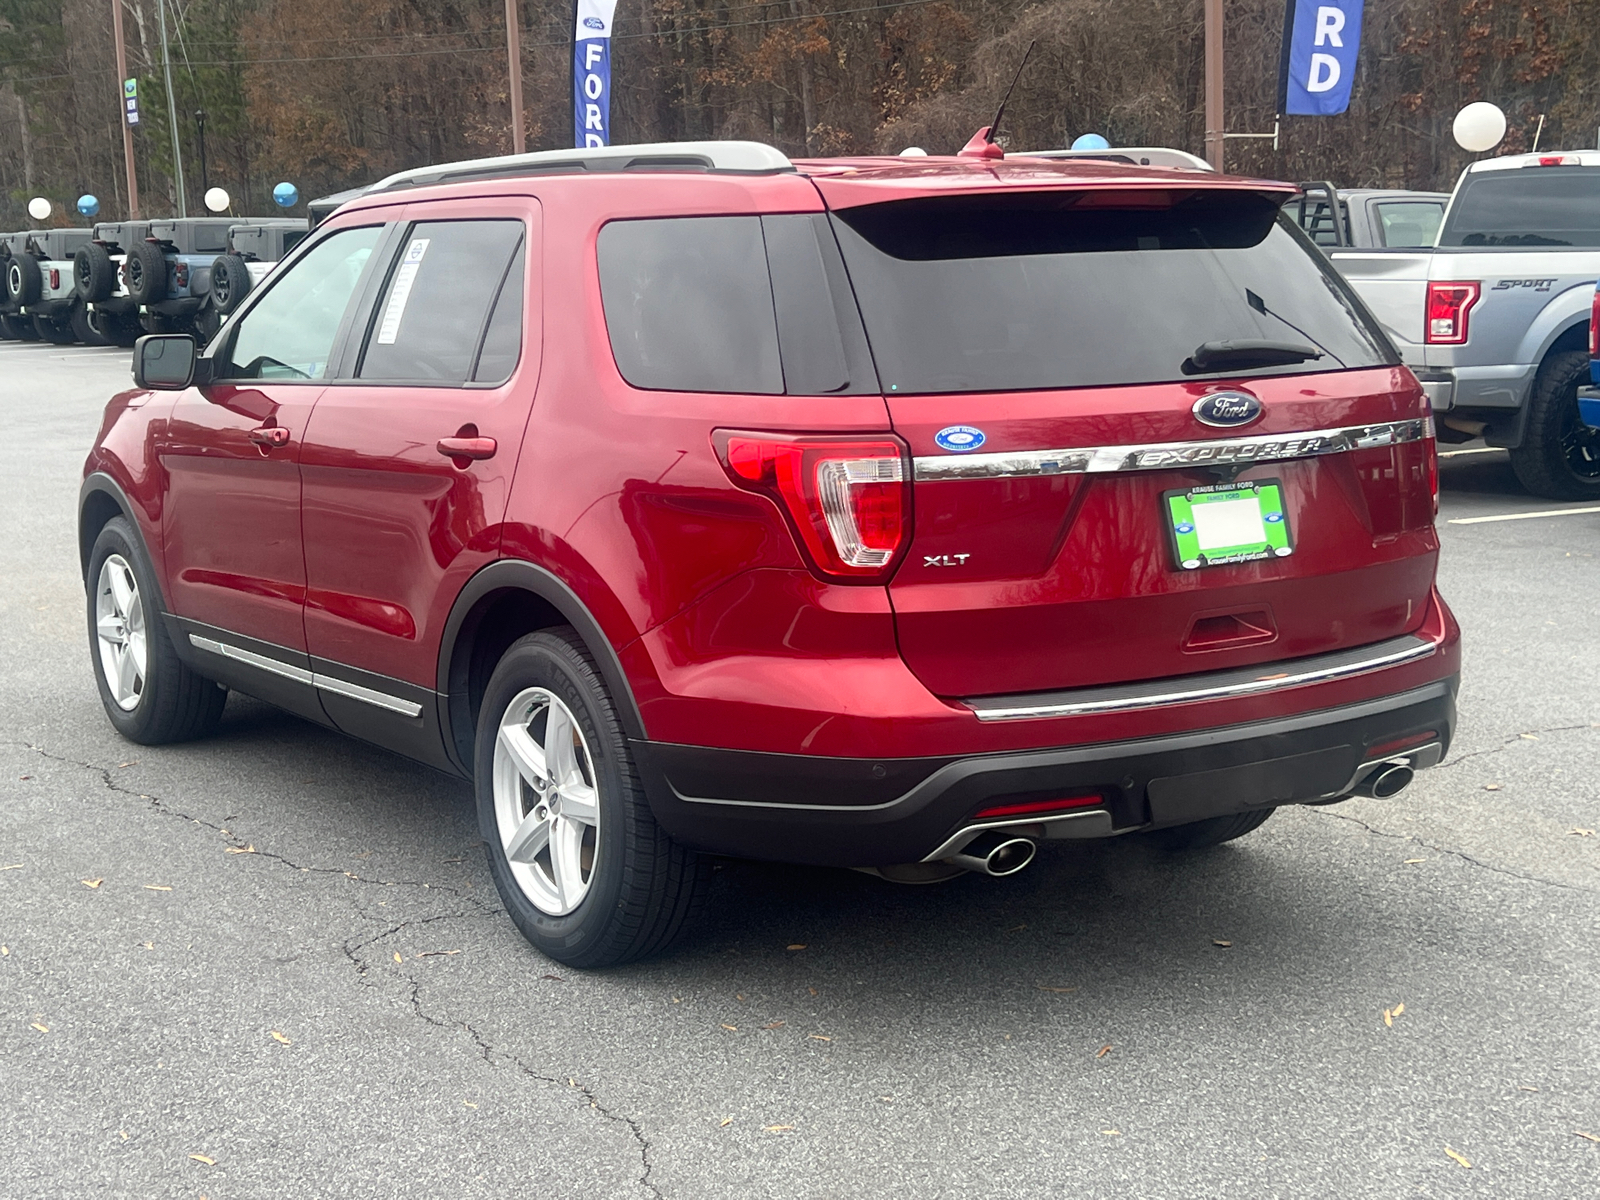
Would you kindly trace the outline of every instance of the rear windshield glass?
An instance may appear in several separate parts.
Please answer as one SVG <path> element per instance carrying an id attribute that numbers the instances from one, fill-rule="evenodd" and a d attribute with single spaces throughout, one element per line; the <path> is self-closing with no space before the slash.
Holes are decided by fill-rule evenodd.
<path id="1" fill-rule="evenodd" d="M 1169 192 L 1044 192 L 909 200 L 853 208 L 836 214 L 835 226 L 885 390 L 902 393 L 1014 390 L 1133 384 L 1246 375 L 1289 374 L 1375 366 L 1399 361 L 1344 284 L 1271 198 L 1249 193 L 1193 190 Z M 1267 353 L 1240 354 L 1239 343 L 1254 343 Z"/>
<path id="2" fill-rule="evenodd" d="M 1379 219 L 1383 246 L 1393 248 L 1431 248 L 1435 243 L 1442 219 L 1444 206 L 1442 201 L 1405 201 L 1380 203 L 1375 206 Z"/>
<path id="3" fill-rule="evenodd" d="M 1463 182 L 1438 242 L 1441 247 L 1545 246 L 1600 247 L 1600 170 L 1571 167 L 1536 167 L 1470 174 Z"/>

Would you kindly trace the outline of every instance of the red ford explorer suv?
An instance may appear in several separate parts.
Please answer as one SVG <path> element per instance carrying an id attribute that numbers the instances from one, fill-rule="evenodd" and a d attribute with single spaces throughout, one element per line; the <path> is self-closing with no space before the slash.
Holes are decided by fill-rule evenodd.
<path id="1" fill-rule="evenodd" d="M 384 181 L 325 221 L 203 348 L 185 336 L 147 336 L 135 350 L 135 389 L 113 398 L 86 468 L 79 525 L 93 663 L 109 718 L 129 739 L 150 744 L 206 734 L 233 688 L 473 781 L 491 870 L 512 919 L 542 952 L 576 966 L 615 964 L 668 946 L 699 907 L 713 854 L 869 869 L 905 882 L 1021 869 L 1041 839 L 1095 839 L 1148 830 L 1173 848 L 1213 845 L 1251 831 L 1281 805 L 1396 793 L 1446 752 L 1453 726 L 1460 632 L 1435 588 L 1437 461 L 1424 395 L 1364 306 L 1281 211 L 1289 185 L 1104 163 L 961 157 L 797 162 L 763 145 L 729 141 L 536 154 L 416 170 Z"/>

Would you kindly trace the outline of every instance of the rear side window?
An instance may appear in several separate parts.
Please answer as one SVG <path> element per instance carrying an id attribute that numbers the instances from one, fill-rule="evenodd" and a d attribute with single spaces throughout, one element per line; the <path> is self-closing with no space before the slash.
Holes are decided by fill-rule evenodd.
<path id="1" fill-rule="evenodd" d="M 503 314 L 517 313 L 516 344 L 508 350 L 509 337 L 503 329 L 497 333 L 497 361 L 492 364 L 490 382 L 501 382 L 511 373 L 504 360 L 509 352 L 513 366 L 520 343 L 522 273 L 508 270 L 523 244 L 523 223 L 513 220 L 417 222 L 400 242 L 400 250 L 371 319 L 369 335 L 357 376 L 363 379 L 405 383 L 458 385 L 474 379 L 481 349 L 504 288 L 515 294 L 503 298 Z"/>
<path id="2" fill-rule="evenodd" d="M 1392 248 L 1430 248 L 1435 244 L 1443 215 L 1443 201 L 1405 201 L 1380 203 L 1376 205 L 1383 245 Z"/>
<path id="3" fill-rule="evenodd" d="M 1469 174 L 1463 182 L 1438 243 L 1445 247 L 1547 246 L 1600 247 L 1600 170 L 1577 167 L 1531 167 Z"/>
<path id="4" fill-rule="evenodd" d="M 1271 197 L 1218 189 L 1155 192 L 1040 192 L 908 200 L 848 209 L 836 214 L 835 226 L 884 388 L 897 393 L 1021 390 L 1150 383 L 1241 375 L 1296 374 L 1393 364 L 1395 353 L 1348 289 Z M 1268 366 L 1218 353 L 1214 344 L 1241 341 L 1303 348 L 1320 357 Z"/>

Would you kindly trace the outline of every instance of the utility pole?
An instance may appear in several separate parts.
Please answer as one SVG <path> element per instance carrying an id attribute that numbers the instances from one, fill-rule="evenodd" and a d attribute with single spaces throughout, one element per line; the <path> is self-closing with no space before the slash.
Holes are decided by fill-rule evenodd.
<path id="1" fill-rule="evenodd" d="M 137 180 L 132 131 L 128 118 L 126 98 L 121 101 L 121 119 L 128 193 L 128 216 L 130 220 L 139 220 L 139 206 Z M 126 52 L 122 15 L 122 0 L 112 0 L 113 16 L 113 26 L 119 85 L 119 90 L 126 96 L 125 83 L 127 79 Z"/>
<path id="2" fill-rule="evenodd" d="M 1223 79 L 1224 64 L 1223 45 L 1223 0 L 1205 0 L 1205 41 L 1204 52 L 1205 74 L 1205 157 L 1218 172 L 1224 171 L 1225 129 Z"/>
<path id="3" fill-rule="evenodd" d="M 518 0 L 505 0 L 509 73 L 509 88 L 512 124 L 512 144 L 514 154 L 524 154 L 525 148 L 519 20 L 517 9 Z"/>
<path id="4" fill-rule="evenodd" d="M 174 171 L 177 209 L 179 218 L 186 218 L 186 196 L 182 166 L 176 103 L 172 81 L 166 17 L 167 0 L 157 0 L 163 67 L 167 96 Z"/>
<path id="5" fill-rule="evenodd" d="M 203 109 L 196 109 L 195 116 L 198 138 L 198 148 L 200 164 L 202 196 L 209 190 L 205 142 L 205 126 L 206 114 Z"/>

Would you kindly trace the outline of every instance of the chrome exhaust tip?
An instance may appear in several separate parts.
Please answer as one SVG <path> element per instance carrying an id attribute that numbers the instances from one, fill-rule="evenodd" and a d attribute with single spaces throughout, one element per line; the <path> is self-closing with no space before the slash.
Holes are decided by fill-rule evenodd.
<path id="1" fill-rule="evenodd" d="M 1034 860 L 1037 845 L 1031 839 L 1005 836 L 991 831 L 981 835 L 944 861 L 971 871 L 995 877 L 1006 877 L 1022 871 Z"/>
<path id="2" fill-rule="evenodd" d="M 1408 762 L 1389 762 L 1383 763 L 1363 777 L 1355 790 L 1357 794 L 1373 798 L 1386 799 L 1396 796 L 1410 785 L 1415 776 L 1415 772 Z"/>

